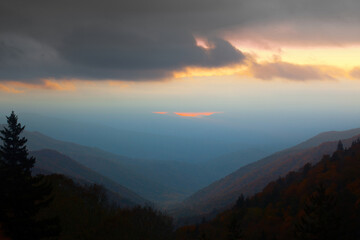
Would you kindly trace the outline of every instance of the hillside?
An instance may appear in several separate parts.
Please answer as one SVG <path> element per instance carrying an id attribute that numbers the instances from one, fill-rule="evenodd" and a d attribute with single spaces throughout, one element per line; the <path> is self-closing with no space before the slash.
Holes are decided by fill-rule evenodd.
<path id="1" fill-rule="evenodd" d="M 285 240 L 292 239 L 315 239 L 338 240 L 342 239 L 353 240 L 358 239 L 360 232 L 358 227 L 360 223 L 359 205 L 360 199 L 360 140 L 355 140 L 349 149 L 335 151 L 331 156 L 327 155 L 317 160 L 315 165 L 307 164 L 295 172 L 290 172 L 285 176 L 270 183 L 259 193 L 249 198 L 245 198 L 239 195 L 232 208 L 219 214 L 214 220 L 197 225 L 181 227 L 177 232 L 177 240 L 214 239 L 242 239 L 246 240 L 269 239 Z"/>
<path id="2" fill-rule="evenodd" d="M 234 170 L 263 158 L 274 152 L 273 148 L 269 148 L 264 146 L 260 146 L 257 148 L 251 148 L 230 153 L 217 157 L 202 163 L 202 167 L 203 171 L 208 171 L 214 174 L 214 178 L 213 181 L 220 179 L 227 175 L 232 173 Z"/>
<path id="3" fill-rule="evenodd" d="M 142 240 L 145 235 L 148 239 L 165 240 L 170 240 L 172 233 L 172 220 L 162 213 L 147 207 L 120 208 L 111 204 L 105 194 L 106 189 L 96 185 L 80 185 L 68 178 L 62 175 L 53 174 L 45 177 L 46 181 L 50 182 L 53 187 L 53 199 L 49 206 L 42 210 L 39 214 L 39 218 L 47 218 L 56 217 L 59 223 L 61 232 L 57 239 L 62 240 L 69 240 L 86 239 L 93 240 L 102 239 L 113 240 L 117 239 L 132 240 Z"/>
<path id="4" fill-rule="evenodd" d="M 28 139 L 28 148 L 32 151 L 37 151 L 45 149 L 51 149 L 67 156 L 86 167 L 96 172 L 133 191 L 151 201 L 160 203 L 164 205 L 170 204 L 181 201 L 186 197 L 217 179 L 218 175 L 214 174 L 212 170 L 205 170 L 202 164 L 177 161 L 153 160 L 146 160 L 126 157 L 107 152 L 98 148 L 86 146 L 70 142 L 61 141 L 47 136 L 39 132 L 33 132 L 25 130 L 23 135 Z M 0 124 L 0 129 L 4 126 Z"/>
<path id="5" fill-rule="evenodd" d="M 345 139 L 350 138 L 359 134 L 360 134 L 360 128 L 354 128 L 356 129 L 352 129 L 344 131 L 330 131 L 321 133 L 297 145 L 289 149 L 294 150 L 299 150 L 306 149 L 312 147 L 318 146 L 320 144 L 324 142 L 333 141 L 337 141 L 340 139 Z"/>
<path id="6" fill-rule="evenodd" d="M 24 135 L 28 140 L 28 148 L 32 151 L 36 151 L 44 149 L 51 149 L 59 152 L 67 156 L 86 167 L 94 171 L 135 192 L 141 196 L 151 201 L 164 203 L 169 202 L 180 201 L 195 191 L 207 185 L 212 181 L 216 179 L 211 171 L 201 171 L 201 165 L 190 163 L 174 161 L 148 160 L 137 159 L 121 156 L 104 151 L 98 148 L 89 147 L 73 143 L 56 140 L 38 132 L 33 132 L 25 131 Z"/>
<path id="7" fill-rule="evenodd" d="M 108 178 L 103 176 L 92 170 L 78 163 L 72 159 L 56 151 L 47 149 L 43 150 L 30 152 L 30 155 L 36 157 L 36 163 L 33 171 L 40 172 L 46 172 L 51 173 L 62 174 L 72 178 L 77 181 L 85 182 L 91 184 L 97 183 L 96 184 L 102 185 L 113 192 L 117 194 L 119 199 L 117 202 L 126 206 L 143 205 L 147 204 L 147 200 L 144 199 L 135 193 L 128 189 L 116 183 Z"/>
<path id="8" fill-rule="evenodd" d="M 174 210 L 179 215 L 186 215 L 190 212 L 194 213 L 195 210 L 198 214 L 208 213 L 214 209 L 223 209 L 236 200 L 237 197 L 241 194 L 248 196 L 260 191 L 268 183 L 276 179 L 280 176 L 283 176 L 290 171 L 296 170 L 308 162 L 315 163 L 325 154 L 329 154 L 336 149 L 337 141 L 322 143 L 326 138 L 332 140 L 338 137 L 349 138 L 343 142 L 348 147 L 357 136 L 352 135 L 360 132 L 360 128 L 342 132 L 329 132 L 317 135 L 313 138 L 293 147 L 274 154 L 255 162 L 241 168 L 229 175 L 213 183 L 207 187 L 195 193 L 184 201 L 184 205 Z"/>

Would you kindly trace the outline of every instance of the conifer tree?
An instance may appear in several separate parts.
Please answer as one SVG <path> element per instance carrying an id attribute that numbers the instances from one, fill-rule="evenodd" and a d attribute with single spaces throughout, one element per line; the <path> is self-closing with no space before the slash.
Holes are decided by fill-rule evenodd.
<path id="1" fill-rule="evenodd" d="M 233 216 L 229 225 L 228 226 L 227 240 L 238 240 L 242 239 L 243 235 L 242 229 L 241 222 L 239 218 L 240 217 Z"/>
<path id="2" fill-rule="evenodd" d="M 44 237 L 56 235 L 58 232 L 58 227 L 56 219 L 51 219 L 41 220 L 37 219 L 38 212 L 44 207 L 48 205 L 51 200 L 50 196 L 52 188 L 49 184 L 45 182 L 42 176 L 31 177 L 31 171 L 35 162 L 35 158 L 30 157 L 26 145 L 27 139 L 20 136 L 25 127 L 18 123 L 18 118 L 13 111 L 7 119 L 7 127 L 0 131 L 0 138 L 2 141 L 0 148 L 0 221 L 1 231 L 7 236 L 14 240 L 33 239 L 40 239 Z"/>
<path id="3" fill-rule="evenodd" d="M 343 144 L 341 140 L 339 140 L 337 147 L 337 151 L 343 151 L 344 149 L 344 148 Z"/>
<path id="4" fill-rule="evenodd" d="M 301 217 L 300 222 L 295 225 L 295 234 L 298 239 L 309 240 L 313 239 L 320 240 L 328 240 L 337 239 L 341 236 L 340 232 L 339 219 L 336 213 L 336 200 L 334 196 L 326 193 L 325 187 L 321 183 L 317 188 L 314 194 L 311 195 L 305 205 L 304 210 L 305 215 Z"/>
<path id="5" fill-rule="evenodd" d="M 236 202 L 235 207 L 240 208 L 244 206 L 245 202 L 245 198 L 243 194 L 241 194 L 238 198 Z"/>
<path id="6" fill-rule="evenodd" d="M 28 156 L 28 151 L 26 145 L 27 139 L 23 137 L 20 137 L 20 135 L 23 131 L 25 127 L 18 123 L 18 118 L 13 111 L 7 119 L 8 127 L 4 127 L 4 129 L 0 131 L 1 134 L 0 138 L 3 142 L 3 144 L 0 148 L 0 155 L 4 165 L 11 167 L 15 167 L 24 174 L 27 175 L 31 174 L 30 170 L 34 166 L 35 158 Z"/>

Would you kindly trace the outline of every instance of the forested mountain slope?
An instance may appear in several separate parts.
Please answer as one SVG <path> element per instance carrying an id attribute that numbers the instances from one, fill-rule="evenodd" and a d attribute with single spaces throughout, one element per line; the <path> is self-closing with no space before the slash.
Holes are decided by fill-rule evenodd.
<path id="1" fill-rule="evenodd" d="M 73 143 L 56 140 L 38 132 L 33 132 L 25 131 L 24 135 L 28 140 L 28 148 L 33 151 L 45 149 L 50 149 L 55 150 L 67 156 L 88 168 L 96 172 L 133 191 L 143 197 L 151 201 L 165 203 L 165 202 L 180 201 L 195 191 L 209 184 L 214 178 L 212 171 L 203 171 L 201 165 L 191 163 L 174 161 L 135 159 L 110 153 L 97 148 L 89 147 Z"/>
<path id="2" fill-rule="evenodd" d="M 177 231 L 177 240 L 184 239 L 190 240 L 194 239 L 242 239 L 246 240 L 275 239 L 281 240 L 296 239 L 315 239 L 338 240 L 343 239 L 352 240 L 359 239 L 360 233 L 359 227 L 360 223 L 360 141 L 356 140 L 352 143 L 350 148 L 344 150 L 341 146 L 331 155 L 326 155 L 318 160 L 314 166 L 306 164 L 296 172 L 292 171 L 285 176 L 270 183 L 259 193 L 249 198 L 245 198 L 239 194 L 238 199 L 232 208 L 219 214 L 214 220 L 198 225 L 183 227 Z"/>
<path id="3" fill-rule="evenodd" d="M 337 137 L 351 137 L 343 141 L 345 146 L 349 146 L 353 140 L 358 138 L 358 135 L 352 136 L 351 135 L 358 132 L 360 128 L 343 132 L 329 132 L 321 134 L 307 141 L 296 146 L 274 154 L 246 166 L 242 167 L 231 174 L 213 183 L 206 188 L 202 189 L 185 200 L 183 209 L 175 210 L 184 212 L 179 214 L 185 215 L 189 212 L 203 214 L 211 211 L 214 209 L 223 209 L 236 200 L 237 197 L 242 193 L 247 196 L 250 196 L 257 192 L 261 191 L 264 186 L 275 179 L 299 168 L 308 162 L 315 163 L 325 154 L 330 154 L 336 149 L 337 141 L 327 142 L 322 143 L 316 147 L 306 148 L 305 147 L 314 145 L 326 139 L 333 139 Z"/>
<path id="4" fill-rule="evenodd" d="M 120 199 L 119 204 L 122 204 L 126 206 L 143 205 L 147 204 L 149 202 L 137 194 L 115 182 L 80 164 L 65 155 L 53 150 L 46 149 L 42 150 L 30 152 L 30 155 L 36 157 L 36 161 L 34 171 L 39 172 L 46 172 L 50 173 L 63 174 L 74 179 L 76 181 L 87 182 L 85 183 L 103 185 L 103 186 L 117 194 L 119 199 Z"/>

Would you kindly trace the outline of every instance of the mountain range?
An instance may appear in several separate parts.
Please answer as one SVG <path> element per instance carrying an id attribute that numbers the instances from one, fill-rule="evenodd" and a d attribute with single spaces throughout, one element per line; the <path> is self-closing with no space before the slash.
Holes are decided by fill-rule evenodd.
<path id="1" fill-rule="evenodd" d="M 172 214 L 176 216 L 187 216 L 208 213 L 216 209 L 224 209 L 233 203 L 240 194 L 251 195 L 262 190 L 267 183 L 293 170 L 297 169 L 307 162 L 314 162 L 324 154 L 330 153 L 334 150 L 339 139 L 349 139 L 344 141 L 346 146 L 356 135 L 360 134 L 360 128 L 346 131 L 333 131 L 320 134 L 295 146 L 265 157 L 269 150 L 262 151 L 254 149 L 242 150 L 215 158 L 199 163 L 131 158 L 108 152 L 98 148 L 57 140 L 38 132 L 25 131 L 24 135 L 28 140 L 28 147 L 33 155 L 38 158 L 37 170 L 64 174 L 83 181 L 101 184 L 123 198 L 123 202 L 139 204 L 145 204 L 149 202 L 154 202 L 164 207 Z M 252 162 L 247 165 L 243 166 L 245 162 Z"/>
<path id="2" fill-rule="evenodd" d="M 119 122 L 119 128 L 94 123 L 84 122 L 78 122 L 74 120 L 70 120 L 27 113 L 22 113 L 19 115 L 25 124 L 28 131 L 38 131 L 49 137 L 68 142 L 74 142 L 83 145 L 99 148 L 114 154 L 140 159 L 172 160 L 173 161 L 200 162 L 238 150 L 240 144 L 235 141 L 228 139 L 220 139 L 211 138 L 203 139 L 196 137 L 189 137 L 161 134 L 155 134 L 150 132 L 144 132 L 129 130 Z"/>
<path id="3" fill-rule="evenodd" d="M 339 140 L 343 140 L 344 146 L 349 146 L 353 140 L 360 137 L 360 128 L 344 131 L 333 131 L 322 133 L 297 145 L 271 155 L 255 162 L 242 167 L 232 173 L 202 189 L 185 199 L 182 206 L 178 206 L 173 210 L 175 214 L 181 216 L 194 213 L 201 214 L 208 213 L 216 209 L 223 209 L 234 203 L 238 197 L 242 194 L 246 196 L 250 196 L 262 190 L 269 182 L 287 174 L 287 173 L 298 169 L 308 162 L 315 163 L 320 160 L 323 155 L 331 153 L 336 150 L 337 144 Z"/>
<path id="4" fill-rule="evenodd" d="M 106 177 L 101 175 L 94 171 L 80 164 L 67 156 L 60 153 L 54 150 L 46 149 L 42 150 L 30 152 L 30 155 L 36 158 L 36 162 L 34 167 L 33 172 L 42 173 L 49 173 L 62 174 L 68 176 L 81 183 L 94 184 L 98 184 L 104 186 L 112 192 L 107 195 L 111 195 L 113 200 L 117 194 L 117 201 L 120 205 L 128 207 L 138 205 L 144 205 L 149 204 L 149 202 L 125 187 L 124 187 L 110 179 Z"/>
<path id="5" fill-rule="evenodd" d="M 186 240 L 207 239 L 211 240 L 226 239 L 275 239 L 279 240 L 298 239 L 316 239 L 337 240 L 341 239 L 354 240 L 359 239 L 359 232 L 360 216 L 359 211 L 360 193 L 359 189 L 360 183 L 360 139 L 356 139 L 349 144 L 350 139 L 345 141 L 347 146 L 339 145 L 336 151 L 317 159 L 314 164 L 307 163 L 296 171 L 291 171 L 282 177 L 268 183 L 260 192 L 248 197 L 240 195 L 230 207 L 213 218 L 208 220 L 204 219 L 201 223 L 180 227 L 176 232 L 177 240 Z"/>
<path id="6" fill-rule="evenodd" d="M 194 192 L 199 189 L 206 186 L 212 182 L 229 173 L 236 167 L 241 166 L 245 160 L 250 161 L 256 160 L 258 156 L 263 156 L 265 153 L 252 150 L 240 152 L 244 153 L 241 157 L 233 158 L 239 153 L 234 153 L 229 164 L 222 164 L 222 162 L 228 160 L 227 155 L 206 162 L 194 163 L 179 161 L 170 161 L 150 159 L 140 159 L 127 157 L 108 152 L 99 148 L 91 147 L 69 142 L 57 140 L 38 132 L 25 131 L 24 135 L 28 140 L 28 146 L 30 150 L 35 151 L 46 149 L 54 150 L 72 159 L 86 167 L 132 190 L 141 196 L 153 202 L 159 202 L 163 205 L 167 205 L 180 201 Z"/>

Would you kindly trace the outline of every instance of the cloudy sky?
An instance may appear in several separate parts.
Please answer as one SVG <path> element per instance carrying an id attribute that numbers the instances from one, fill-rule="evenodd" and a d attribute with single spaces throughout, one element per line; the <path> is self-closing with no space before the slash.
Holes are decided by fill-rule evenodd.
<path id="1" fill-rule="evenodd" d="M 360 79 L 360 1 L 356 0 L 184 0 L 73 0 L 49 1 L 1 0 L 0 5 L 0 108 L 5 109 L 18 109 L 22 111 L 38 112 L 85 113 L 94 112 L 101 113 L 113 111 L 120 115 L 139 114 L 160 115 L 157 117 L 188 117 L 202 119 L 227 117 L 226 124 L 234 125 L 243 123 L 246 128 L 257 128 L 264 119 L 273 123 L 266 127 L 287 125 L 289 129 L 304 123 L 319 131 L 328 128 L 354 127 L 360 116 L 358 110 Z M 321 124 L 330 116 L 336 116 L 337 121 Z"/>

